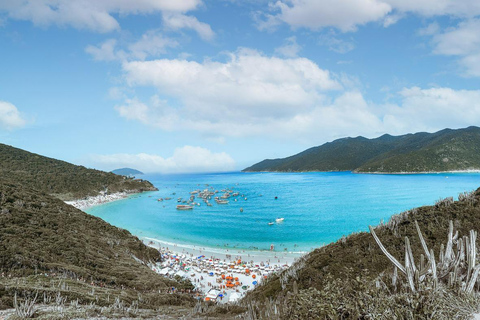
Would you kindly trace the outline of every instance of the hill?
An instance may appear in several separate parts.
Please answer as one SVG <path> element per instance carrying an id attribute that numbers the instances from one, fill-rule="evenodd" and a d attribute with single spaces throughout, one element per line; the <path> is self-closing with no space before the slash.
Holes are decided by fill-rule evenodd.
<path id="1" fill-rule="evenodd" d="M 193 298 L 186 295 L 172 295 L 166 293 L 169 287 L 191 288 L 191 284 L 182 284 L 165 278 L 155 273 L 150 269 L 149 264 L 160 261 L 161 257 L 158 251 L 145 246 L 139 239 L 131 235 L 128 231 L 112 226 L 100 219 L 85 213 L 47 194 L 13 182 L 2 180 L 0 184 L 0 260 L 0 309 L 13 306 L 14 293 L 38 294 L 54 300 L 60 296 L 66 301 L 76 301 L 81 305 L 94 304 L 99 307 L 112 305 L 117 298 L 127 305 L 135 303 L 141 308 L 155 309 L 167 305 L 193 306 Z M 49 299 L 42 297 L 42 302 Z"/>
<path id="2" fill-rule="evenodd" d="M 129 176 L 143 175 L 144 173 L 138 170 L 130 168 L 120 168 L 118 169 L 112 170 L 111 172 L 118 175 Z"/>
<path id="3" fill-rule="evenodd" d="M 260 318 L 286 319 L 471 319 L 472 313 L 477 312 L 480 301 L 478 294 L 463 293 L 466 287 L 467 261 L 461 256 L 471 248 L 468 243 L 476 243 L 461 237 L 469 235 L 469 230 L 479 231 L 480 219 L 480 188 L 476 192 L 461 194 L 458 202 L 450 198 L 440 200 L 433 206 L 424 206 L 393 216 L 389 222 L 374 229 L 388 251 L 404 265 L 407 249 L 405 237 L 409 237 L 409 247 L 413 251 L 410 260 L 418 266 L 426 265 L 427 259 L 418 236 L 415 221 L 417 221 L 424 238 L 426 246 L 433 250 L 439 272 L 438 280 L 428 277 L 422 279 L 417 273 L 413 276 L 416 289 L 415 293 L 410 289 L 406 276 L 399 271 L 395 277 L 393 265 L 381 250 L 370 233 L 364 232 L 353 234 L 338 241 L 313 251 L 281 274 L 271 277 L 247 296 L 243 303 L 250 313 Z M 449 237 L 449 220 L 453 222 L 454 231 Z M 448 244 L 450 240 L 454 250 L 449 253 Z M 454 253 L 446 269 L 447 257 Z M 478 259 L 474 258 L 472 266 L 479 263 Z M 470 234 L 470 239 L 476 239 L 476 234 Z M 477 282 L 473 291 L 480 290 Z M 458 230 L 458 236 L 453 236 Z"/>
<path id="4" fill-rule="evenodd" d="M 480 127 L 469 127 L 468 128 L 455 130 L 445 129 L 435 133 L 419 133 L 396 136 L 386 135 L 373 139 L 369 139 L 362 137 L 339 139 L 304 151 L 298 154 L 282 159 L 265 160 L 243 170 L 247 172 L 262 171 L 298 172 L 307 171 L 345 171 L 391 173 L 424 172 L 432 172 L 466 170 L 480 170 Z"/>
<path id="5" fill-rule="evenodd" d="M 143 180 L 137 180 L 97 170 L 90 169 L 25 151 L 8 145 L 0 144 L 0 180 L 9 179 L 23 186 L 27 186 L 54 196 L 62 200 L 73 200 L 83 198 L 89 196 L 95 196 L 102 192 L 112 193 L 124 191 L 131 192 L 137 192 L 157 190 L 150 182 Z"/>

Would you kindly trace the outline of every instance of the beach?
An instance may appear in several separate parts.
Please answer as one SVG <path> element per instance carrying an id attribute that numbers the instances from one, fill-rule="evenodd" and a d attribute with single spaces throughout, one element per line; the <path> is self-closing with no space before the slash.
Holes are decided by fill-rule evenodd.
<path id="1" fill-rule="evenodd" d="M 177 276 L 191 281 L 197 292 L 201 293 L 200 298 L 220 303 L 235 302 L 274 273 L 279 273 L 290 266 L 297 259 L 306 254 L 301 252 L 294 253 L 286 252 L 218 249 L 199 246 L 176 244 L 146 237 L 141 240 L 147 245 L 161 251 L 163 262 L 151 266 L 155 272 L 173 278 Z"/>
<path id="2" fill-rule="evenodd" d="M 70 201 L 64 201 L 66 203 L 73 206 L 78 209 L 82 210 L 99 205 L 119 200 L 124 199 L 133 194 L 132 193 L 124 192 L 117 192 L 119 193 L 105 194 L 100 194 L 96 196 L 91 196 L 83 199 L 79 199 Z"/>

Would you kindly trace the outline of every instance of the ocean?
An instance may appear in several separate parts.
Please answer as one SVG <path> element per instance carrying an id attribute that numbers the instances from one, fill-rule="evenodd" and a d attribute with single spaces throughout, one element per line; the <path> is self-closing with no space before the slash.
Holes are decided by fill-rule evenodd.
<path id="1" fill-rule="evenodd" d="M 164 242 L 181 244 L 187 246 L 201 246 L 216 249 L 267 250 L 273 245 L 276 252 L 307 252 L 315 248 L 334 241 L 353 232 L 368 231 L 368 225 L 376 225 L 393 215 L 415 207 L 434 204 L 438 199 L 452 196 L 456 199 L 461 192 L 474 190 L 480 186 L 480 173 L 451 173 L 399 175 L 355 174 L 349 172 L 307 173 L 235 173 L 157 175 L 144 175 L 140 177 L 150 181 L 160 190 L 134 195 L 126 199 L 86 209 L 87 213 L 97 216 L 114 225 L 126 229 L 140 238 L 155 238 Z M 230 197 L 228 204 L 218 204 L 212 199 L 209 207 L 200 199 L 194 199 L 201 204 L 192 210 L 182 211 L 176 209 L 177 198 L 189 199 L 191 190 L 219 190 L 229 189 L 240 194 L 236 199 Z M 276 223 L 276 218 L 284 218 L 283 222 Z M 168 197 L 172 200 L 156 201 Z M 217 196 L 224 194 L 220 191 Z"/>

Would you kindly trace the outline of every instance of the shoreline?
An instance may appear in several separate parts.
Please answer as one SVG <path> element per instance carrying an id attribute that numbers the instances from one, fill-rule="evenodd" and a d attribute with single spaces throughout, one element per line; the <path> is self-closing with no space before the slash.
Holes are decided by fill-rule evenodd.
<path id="1" fill-rule="evenodd" d="M 111 194 L 100 194 L 96 196 L 90 196 L 86 198 L 67 201 L 63 201 L 67 204 L 71 205 L 76 208 L 82 210 L 90 208 L 96 206 L 116 201 L 128 198 L 131 195 L 133 195 L 139 192 L 137 192 L 122 191 L 124 192 L 119 192 Z"/>
<path id="2" fill-rule="evenodd" d="M 300 252 L 296 253 L 286 252 L 218 249 L 194 245 L 186 245 L 171 243 L 144 236 L 141 240 L 148 246 L 157 249 L 161 253 L 163 261 L 151 266 L 152 270 L 157 273 L 172 278 L 179 277 L 190 280 L 199 294 L 198 299 L 211 300 L 220 303 L 234 302 L 241 298 L 249 291 L 273 274 L 277 274 L 288 268 L 296 261 L 308 253 Z"/>
<path id="3" fill-rule="evenodd" d="M 267 171 L 247 171 L 241 170 L 240 173 L 290 173 L 288 174 L 295 173 L 340 173 L 349 172 L 355 174 L 374 174 L 397 175 L 404 175 L 427 174 L 437 174 L 454 173 L 452 174 L 459 173 L 480 173 L 480 169 L 468 169 L 464 170 L 459 170 L 437 171 L 424 171 L 402 172 L 383 172 L 379 171 L 365 172 L 361 172 L 353 170 L 333 170 L 321 171 L 317 170 L 297 171 L 277 171 L 273 170 Z"/>

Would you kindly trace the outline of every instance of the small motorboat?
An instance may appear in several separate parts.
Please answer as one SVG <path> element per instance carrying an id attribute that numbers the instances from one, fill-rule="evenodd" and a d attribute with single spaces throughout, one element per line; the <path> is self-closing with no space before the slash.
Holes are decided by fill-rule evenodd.
<path id="1" fill-rule="evenodd" d="M 275 223 L 273 222 L 268 222 L 268 225 L 273 225 Z"/>
<path id="2" fill-rule="evenodd" d="M 280 223 L 284 221 L 284 220 L 283 216 L 282 218 L 277 218 L 275 221 L 278 223 Z"/>
<path id="3" fill-rule="evenodd" d="M 178 210 L 192 210 L 193 208 L 193 206 L 189 205 L 177 205 L 176 208 Z"/>

